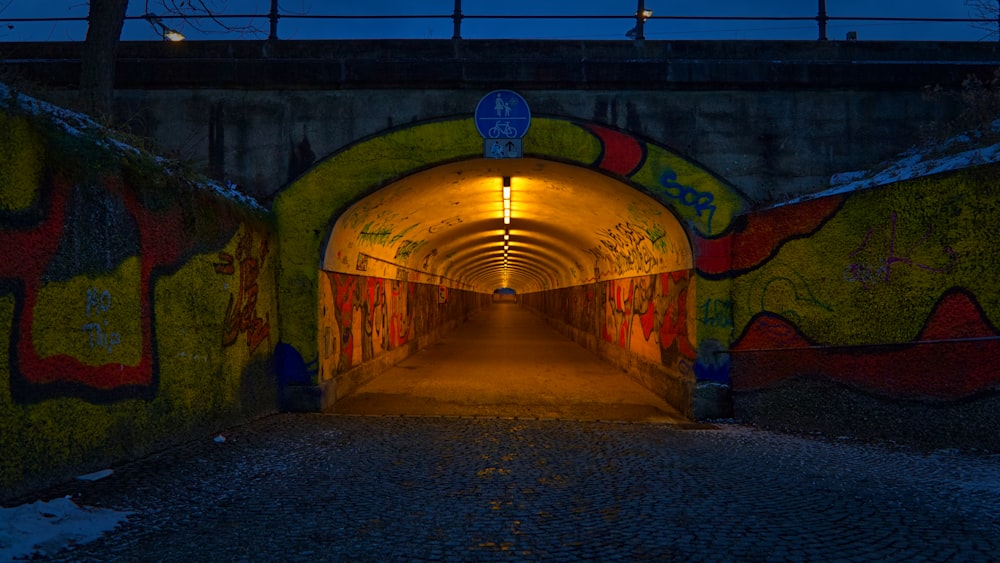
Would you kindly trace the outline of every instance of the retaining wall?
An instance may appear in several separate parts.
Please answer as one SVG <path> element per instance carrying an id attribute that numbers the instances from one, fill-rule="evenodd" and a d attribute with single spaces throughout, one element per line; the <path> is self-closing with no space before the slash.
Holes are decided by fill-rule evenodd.
<path id="1" fill-rule="evenodd" d="M 263 211 L 225 191 L 164 170 L 159 162 L 123 145 L 81 116 L 36 117 L 11 104 L 0 111 L 0 339 L 8 344 L 0 347 L 0 499 L 78 474 L 91 471 L 195 437 L 207 439 L 221 428 L 277 410 L 278 393 L 270 359 L 277 340 L 276 236 Z"/>
<path id="2" fill-rule="evenodd" d="M 904 182 L 880 188 L 827 197 L 749 215 L 732 238 L 733 314 L 735 340 L 731 347 L 731 378 L 737 419 L 767 427 L 952 447 L 961 446 L 1000 449 L 1000 332 L 1000 293 L 997 289 L 1000 255 L 996 245 L 1000 232 L 1000 188 L 995 181 L 1000 167 L 991 164 Z"/>

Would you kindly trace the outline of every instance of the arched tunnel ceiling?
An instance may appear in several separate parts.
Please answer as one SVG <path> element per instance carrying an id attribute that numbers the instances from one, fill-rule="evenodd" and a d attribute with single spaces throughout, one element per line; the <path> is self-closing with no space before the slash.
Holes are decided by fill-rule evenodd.
<path id="1" fill-rule="evenodd" d="M 400 179 L 357 202 L 339 217 L 329 237 L 322 268 L 329 271 L 438 284 L 488 293 L 502 287 L 529 292 L 579 285 L 601 279 L 611 279 L 692 268 L 692 253 L 686 234 L 674 215 L 654 199 L 611 177 L 586 168 L 540 159 L 529 158 L 504 160 L 475 159 L 445 164 Z M 503 177 L 510 177 L 511 223 L 504 225 Z M 504 231 L 510 234 L 505 253 Z"/>

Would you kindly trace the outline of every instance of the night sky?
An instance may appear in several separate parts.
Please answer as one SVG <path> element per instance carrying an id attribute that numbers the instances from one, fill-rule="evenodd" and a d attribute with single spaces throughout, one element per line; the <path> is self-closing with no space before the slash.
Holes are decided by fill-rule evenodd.
<path id="1" fill-rule="evenodd" d="M 636 10 L 637 0 L 463 0 L 463 38 L 597 39 L 608 40 L 622 39 L 635 22 L 628 18 Z M 645 7 L 653 11 L 653 19 L 646 23 L 646 38 L 652 40 L 723 39 L 817 39 L 818 31 L 816 21 L 685 21 L 655 19 L 662 16 L 748 16 L 815 17 L 819 0 L 645 0 Z M 279 37 L 286 39 L 389 38 L 446 39 L 452 36 L 453 26 L 450 17 L 367 20 L 322 20 L 285 17 L 279 23 Z M 4 22 L 3 18 L 86 17 L 89 4 L 84 0 L 0 0 L 0 41 L 80 41 L 86 33 L 86 22 Z M 827 32 L 830 39 L 843 39 L 848 31 L 855 31 L 859 40 L 996 40 L 996 34 L 980 24 L 900 22 L 830 21 Z M 380 0 L 376 3 L 353 0 L 280 0 L 281 9 L 284 15 L 425 15 L 448 16 L 454 11 L 455 0 Z M 964 0 L 827 0 L 827 12 L 830 17 L 879 17 L 966 18 L 976 15 Z M 258 39 L 267 36 L 268 19 L 258 18 L 249 23 L 260 31 L 255 34 L 224 33 L 215 25 L 207 22 L 201 26 L 211 33 L 202 33 L 183 20 L 165 20 L 190 39 Z M 270 0 L 204 0 L 221 14 L 264 14 L 269 10 Z M 473 16 L 506 14 L 537 15 L 587 15 L 620 16 L 606 19 L 480 19 Z M 146 40 L 159 38 L 150 25 L 142 20 L 127 21 L 122 37 L 127 40 Z M 132 1 L 129 16 L 141 16 L 149 3 L 149 11 L 164 14 L 160 0 Z M 233 26 L 247 25 L 248 20 L 225 20 Z"/>

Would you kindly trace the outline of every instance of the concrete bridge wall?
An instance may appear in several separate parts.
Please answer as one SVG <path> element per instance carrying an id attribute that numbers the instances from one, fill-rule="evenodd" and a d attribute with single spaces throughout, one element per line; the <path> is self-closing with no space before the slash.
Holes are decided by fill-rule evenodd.
<path id="1" fill-rule="evenodd" d="M 522 296 L 523 302 L 543 314 L 551 324 L 624 370 L 690 416 L 726 416 L 723 400 L 731 398 L 732 415 L 740 421 L 791 432 L 812 432 L 926 446 L 1000 449 L 1000 370 L 994 361 L 1000 351 L 1000 302 L 994 273 L 1000 270 L 1000 254 L 995 245 L 1000 196 L 995 180 L 1000 165 L 987 165 L 744 214 L 723 237 L 698 244 L 699 268 L 689 281 L 684 272 L 602 282 Z M 732 336 L 719 342 L 706 337 L 727 332 Z"/>
<path id="2" fill-rule="evenodd" d="M 144 454 L 187 439 L 211 439 L 212 432 L 280 408 L 271 356 L 278 341 L 275 231 L 264 210 L 162 169 L 161 163 L 127 149 L 117 149 L 101 131 L 84 132 L 90 125 L 67 114 L 60 119 L 77 130 L 71 135 L 48 119 L 30 116 L 20 109 L 0 111 L 0 320 L 0 494 L 1 498 Z M 4 104 L 18 101 L 5 95 Z"/>
<path id="3" fill-rule="evenodd" d="M 316 160 L 369 136 L 424 121 L 471 116 L 480 97 L 496 87 L 520 90 L 536 115 L 595 122 L 656 141 L 698 162 L 760 203 L 824 188 L 831 174 L 870 167 L 916 144 L 929 129 L 955 115 L 959 109 L 946 101 L 926 99 L 923 86 L 958 88 L 971 73 L 988 80 L 1000 59 L 994 43 L 917 43 L 783 41 L 679 42 L 578 41 L 388 41 L 127 43 L 122 46 L 118 64 L 117 119 L 154 140 L 164 152 L 190 161 L 216 179 L 233 181 L 252 194 L 266 200 Z M 50 95 L 61 104 L 71 101 L 78 74 L 78 44 L 4 44 L 4 68 L 53 87 Z"/>

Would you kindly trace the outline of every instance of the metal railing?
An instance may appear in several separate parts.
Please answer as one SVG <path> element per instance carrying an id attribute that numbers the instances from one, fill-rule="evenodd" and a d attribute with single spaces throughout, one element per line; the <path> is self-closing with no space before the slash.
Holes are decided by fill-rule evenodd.
<path id="1" fill-rule="evenodd" d="M 634 27 L 625 35 L 636 41 L 646 40 L 646 27 L 650 21 L 795 22 L 816 25 L 818 41 L 828 40 L 828 25 L 835 22 L 910 23 L 970 24 L 982 29 L 993 28 L 1000 40 L 1000 0 L 996 18 L 886 17 L 854 16 L 830 16 L 827 10 L 827 0 L 817 0 L 816 15 L 800 16 L 733 16 L 711 15 L 657 15 L 646 9 L 644 0 L 636 0 L 636 8 L 634 12 L 622 14 L 561 14 L 545 15 L 468 13 L 463 10 L 463 0 L 454 0 L 454 10 L 449 13 L 409 14 L 305 14 L 282 12 L 277 0 L 271 0 L 270 10 L 266 13 L 220 14 L 171 14 L 127 16 L 126 21 L 145 20 L 149 21 L 180 20 L 188 21 L 211 20 L 224 26 L 226 21 L 243 21 L 266 20 L 269 24 L 267 38 L 272 41 L 279 41 L 279 22 L 297 20 L 332 21 L 367 20 L 451 20 L 453 29 L 452 39 L 461 41 L 463 22 L 469 20 L 593 20 L 634 22 Z M 28 22 L 86 22 L 88 17 L 3 18 L 0 13 L 0 22 L 9 24 Z M 166 37 L 166 26 L 162 26 Z"/>

